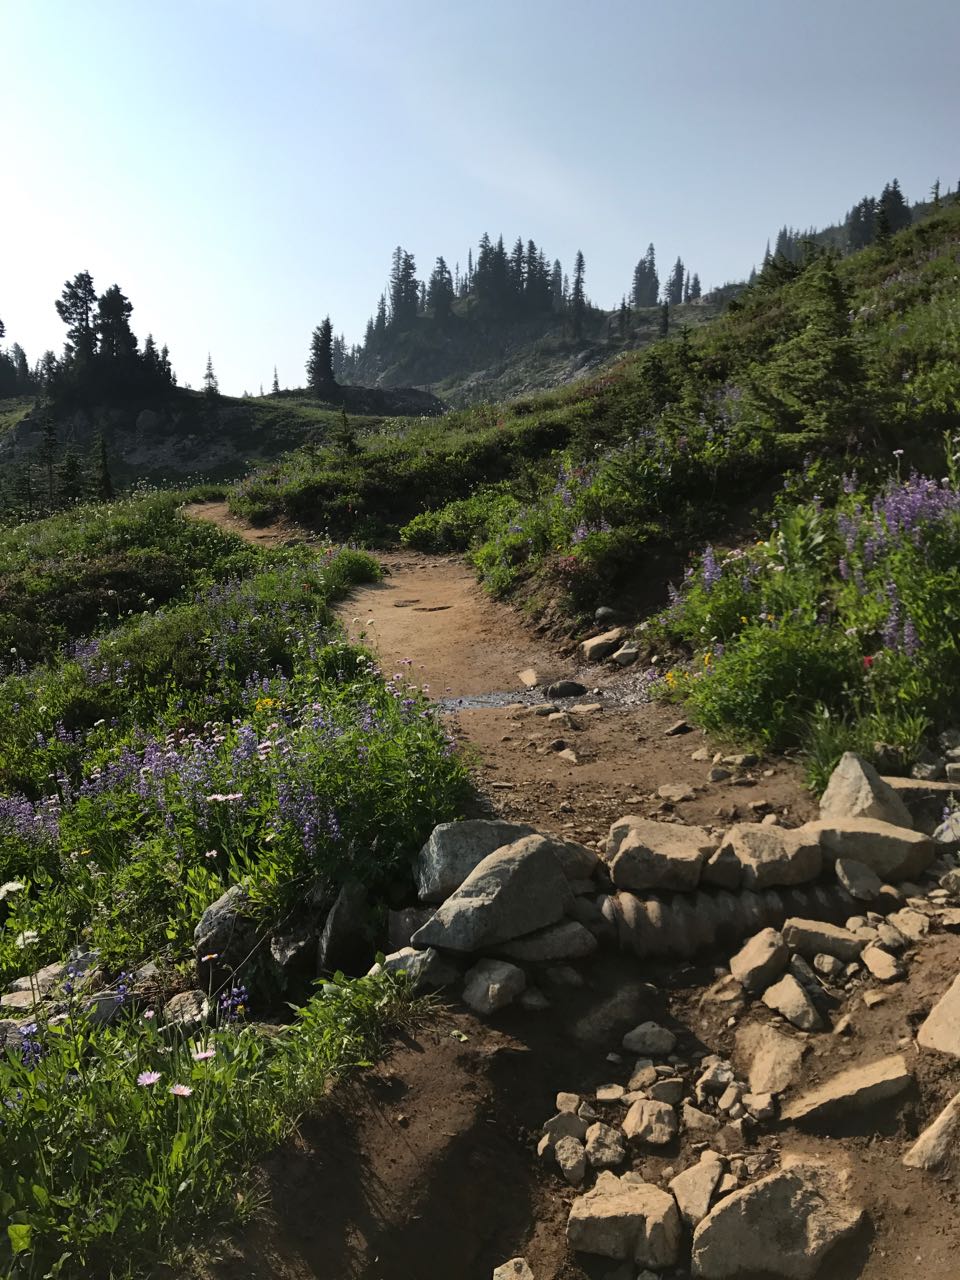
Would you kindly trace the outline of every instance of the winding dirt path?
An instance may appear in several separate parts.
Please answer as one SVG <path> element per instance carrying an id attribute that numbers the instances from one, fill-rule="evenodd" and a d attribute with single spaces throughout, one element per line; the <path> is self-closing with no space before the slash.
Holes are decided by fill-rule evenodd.
<path id="1" fill-rule="evenodd" d="M 674 1025 L 706 1050 L 731 1056 L 738 1020 L 727 1003 L 704 996 L 717 974 L 710 964 L 648 963 L 603 951 L 581 967 L 575 986 L 542 975 L 551 1007 L 533 1015 L 514 1005 L 483 1023 L 460 1009 L 412 1030 L 386 1060 L 334 1091 L 321 1112 L 261 1167 L 262 1206 L 246 1227 L 205 1248 L 188 1275 L 204 1280 L 489 1280 L 494 1268 L 513 1256 L 525 1255 L 537 1280 L 606 1280 L 635 1273 L 567 1249 L 564 1224 L 575 1192 L 535 1158 L 537 1136 L 559 1089 L 591 1096 L 598 1086 L 623 1078 L 630 1065 L 611 1065 L 606 1056 L 627 1027 L 648 1019 Z M 795 767 L 784 760 L 764 761 L 746 773 L 747 787 L 705 782 L 709 762 L 690 758 L 705 743 L 700 733 L 664 736 L 675 711 L 630 701 L 630 673 L 581 669 L 531 634 L 520 614 L 485 597 L 460 559 L 391 552 L 379 556 L 387 572 L 383 583 L 358 589 L 338 610 L 347 630 L 375 648 L 386 671 L 408 670 L 447 709 L 474 770 L 482 807 L 587 842 L 600 840 L 610 822 L 628 811 L 721 827 L 760 800 L 799 821 L 813 813 Z M 954 1280 L 957 1274 L 956 1181 L 923 1179 L 901 1167 L 904 1136 L 892 1111 L 873 1132 L 839 1141 L 783 1132 L 783 1146 L 832 1159 L 852 1157 L 856 1193 L 869 1210 L 875 1234 L 831 1261 L 829 1280 L 897 1280 L 916 1271 L 932 1280 Z M 945 990 L 960 965 L 960 937 L 944 934 L 911 959 L 909 981 L 884 990 L 879 1009 L 852 998 L 848 1034 L 814 1037 L 805 1074 L 808 1083 L 903 1048 L 923 1085 L 920 1113 L 906 1111 L 906 1130 L 916 1132 L 960 1087 L 960 1065 L 909 1049 L 919 1015 Z M 577 700 L 565 700 L 553 720 L 536 714 L 518 672 L 533 667 L 542 683 L 559 676 L 581 679 L 598 711 L 574 711 Z M 224 504 L 198 504 L 187 511 L 266 546 L 305 538 L 292 527 L 253 530 L 230 516 Z M 663 1184 L 672 1170 L 695 1162 L 695 1152 L 669 1149 L 645 1157 L 643 1176 Z M 688 783 L 691 798 L 664 803 L 659 786 Z M 577 764 L 558 755 L 560 741 L 572 748 Z M 754 1005 L 743 1017 L 765 1017 Z"/>

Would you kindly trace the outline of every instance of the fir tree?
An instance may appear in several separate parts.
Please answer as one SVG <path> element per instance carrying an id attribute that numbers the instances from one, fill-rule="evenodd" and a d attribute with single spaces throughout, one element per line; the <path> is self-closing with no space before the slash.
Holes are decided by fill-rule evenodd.
<path id="1" fill-rule="evenodd" d="M 310 352 L 306 367 L 308 387 L 316 396 L 325 397 L 336 386 L 333 369 L 333 348 L 332 325 L 329 316 L 312 332 Z"/>
<path id="2" fill-rule="evenodd" d="M 583 252 L 578 249 L 575 260 L 574 269 L 574 280 L 571 301 L 571 317 L 573 338 L 578 339 L 582 338 L 583 323 L 586 306 L 586 301 L 584 284 L 585 262 Z"/>
<path id="3" fill-rule="evenodd" d="M 210 400 L 215 400 L 219 393 L 219 387 L 212 363 L 212 359 L 209 352 L 203 379 L 203 393 L 206 398 Z"/>
<path id="4" fill-rule="evenodd" d="M 279 394 L 280 388 L 278 378 L 277 367 L 275 364 L 273 372 L 273 377 L 271 391 L 274 394 Z"/>
<path id="5" fill-rule="evenodd" d="M 427 295 L 427 305 L 432 310 L 434 318 L 441 327 L 450 318 L 455 292 L 454 283 L 444 258 L 440 256 L 431 275 Z"/>
<path id="6" fill-rule="evenodd" d="M 682 260 L 678 257 L 671 273 L 665 292 L 665 300 L 672 306 L 679 305 L 683 299 L 684 267 Z"/>

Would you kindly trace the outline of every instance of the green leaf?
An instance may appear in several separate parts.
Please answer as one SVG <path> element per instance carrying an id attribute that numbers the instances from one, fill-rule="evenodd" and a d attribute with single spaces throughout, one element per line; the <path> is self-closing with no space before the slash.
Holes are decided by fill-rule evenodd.
<path id="1" fill-rule="evenodd" d="M 7 1228 L 7 1233 L 10 1240 L 12 1251 L 15 1256 L 29 1250 L 31 1246 L 32 1228 L 29 1224 L 17 1223 L 10 1223 Z"/>

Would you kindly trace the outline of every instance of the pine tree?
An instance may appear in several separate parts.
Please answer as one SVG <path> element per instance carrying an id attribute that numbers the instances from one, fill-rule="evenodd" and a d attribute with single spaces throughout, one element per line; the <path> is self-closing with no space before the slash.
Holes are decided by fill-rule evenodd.
<path id="1" fill-rule="evenodd" d="M 336 385 L 333 370 L 332 325 L 328 315 L 320 325 L 314 329 L 311 339 L 310 352 L 306 367 L 308 387 L 316 396 L 326 397 Z"/>
<path id="2" fill-rule="evenodd" d="M 689 300 L 692 302 L 700 299 L 702 295 L 701 284 L 698 273 L 694 273 L 690 281 Z"/>
<path id="3" fill-rule="evenodd" d="M 57 312 L 68 327 L 67 357 L 70 361 L 86 367 L 92 360 L 96 350 L 94 319 L 94 310 L 97 300 L 92 277 L 89 272 L 84 271 L 76 275 L 73 280 L 65 283 L 60 299 L 55 304 Z"/>
<path id="4" fill-rule="evenodd" d="M 550 279 L 550 293 L 552 308 L 554 312 L 559 314 L 563 310 L 564 300 L 564 288 L 562 266 L 558 258 L 553 264 Z"/>
<path id="5" fill-rule="evenodd" d="M 690 300 L 690 274 L 689 270 L 686 270 L 682 287 L 682 299 L 684 303 L 688 303 Z"/>
<path id="6" fill-rule="evenodd" d="M 683 299 L 684 267 L 682 260 L 678 257 L 671 273 L 665 292 L 665 300 L 672 306 L 679 305 Z"/>
<path id="7" fill-rule="evenodd" d="M 275 364 L 273 372 L 273 377 L 271 389 L 272 394 L 279 394 L 280 388 L 278 378 L 277 366 Z"/>
<path id="8" fill-rule="evenodd" d="M 349 420 L 345 407 L 342 407 L 339 422 L 332 435 L 332 442 L 337 452 L 345 456 L 355 456 L 359 451 L 354 425 Z"/>
<path id="9" fill-rule="evenodd" d="M 572 330 L 574 340 L 582 337 L 583 322 L 586 305 L 584 284 L 585 262 L 583 252 L 578 249 L 575 260 L 574 271 L 574 281 L 571 302 Z"/>
<path id="10" fill-rule="evenodd" d="M 638 262 L 634 270 L 631 291 L 632 306 L 636 309 L 651 307 L 657 304 L 659 292 L 659 280 L 656 268 L 654 244 L 650 243 L 644 256 Z"/>
<path id="11" fill-rule="evenodd" d="M 440 256 L 431 275 L 427 295 L 427 305 L 432 310 L 435 321 L 441 326 L 445 324 L 451 315 L 455 291 L 454 282 L 444 258 Z"/>
<path id="12" fill-rule="evenodd" d="M 86 486 L 86 480 L 78 457 L 72 450 L 68 450 L 61 465 L 58 479 L 57 492 L 57 506 L 72 506 L 83 499 Z"/>
<path id="13" fill-rule="evenodd" d="M 219 393 L 219 387 L 212 363 L 212 359 L 209 351 L 203 380 L 203 394 L 210 400 L 216 399 Z"/>

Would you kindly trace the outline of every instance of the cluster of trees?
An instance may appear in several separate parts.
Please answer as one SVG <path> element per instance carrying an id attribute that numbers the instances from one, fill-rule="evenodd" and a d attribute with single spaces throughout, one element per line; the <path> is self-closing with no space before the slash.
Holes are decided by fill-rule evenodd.
<path id="1" fill-rule="evenodd" d="M 635 310 L 653 307 L 664 303 L 672 306 L 697 300 L 703 295 L 699 274 L 688 271 L 679 255 L 661 290 L 661 284 L 656 264 L 655 248 L 651 242 L 645 254 L 638 262 L 634 270 L 628 305 Z M 622 313 L 628 304 L 626 295 L 620 309 Z"/>
<path id="2" fill-rule="evenodd" d="M 50 383 L 54 396 L 90 401 L 98 398 L 121 399 L 131 396 L 160 394 L 176 385 L 167 347 L 157 348 L 152 333 L 147 336 L 142 349 L 130 325 L 133 305 L 116 283 L 98 297 L 92 276 L 84 270 L 65 284 L 56 308 L 68 331 L 62 358 L 55 362 Z"/>
<path id="3" fill-rule="evenodd" d="M 41 369 L 39 365 L 31 369 L 24 349 L 17 343 L 13 343 L 9 350 L 0 349 L 0 398 L 29 395 L 34 393 L 40 384 Z M 5 337 L 5 325 L 0 319 L 0 341 Z"/>
<path id="4" fill-rule="evenodd" d="M 909 226 L 912 221 L 911 209 L 903 195 L 897 179 L 893 179 L 884 187 L 880 197 L 866 196 L 856 204 L 847 216 L 846 223 L 848 247 L 851 252 L 881 240 Z"/>
<path id="5" fill-rule="evenodd" d="M 116 283 L 98 297 L 91 274 L 85 270 L 66 283 L 55 306 L 68 331 L 61 357 L 49 349 L 31 369 L 24 349 L 14 342 L 9 351 L 0 350 L 0 396 L 43 394 L 55 400 L 93 401 L 161 394 L 177 384 L 166 345 L 158 349 L 151 333 L 141 347 L 129 324 L 133 305 Z M 0 321 L 0 340 L 6 334 Z"/>
<path id="6" fill-rule="evenodd" d="M 54 414 L 48 409 L 43 411 L 41 443 L 31 454 L 4 466 L 0 480 L 0 516 L 6 520 L 38 517 L 66 509 L 82 501 L 93 499 L 108 501 L 114 497 L 114 486 L 109 466 L 106 442 L 101 432 L 90 453 L 82 453 L 69 446 L 65 447 L 58 441 Z"/>

